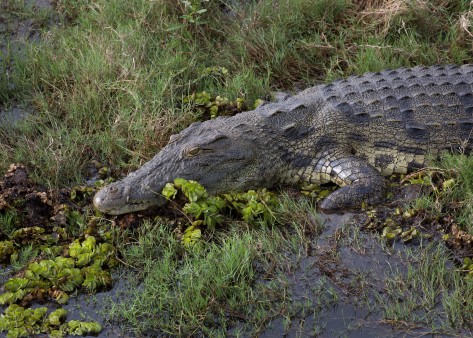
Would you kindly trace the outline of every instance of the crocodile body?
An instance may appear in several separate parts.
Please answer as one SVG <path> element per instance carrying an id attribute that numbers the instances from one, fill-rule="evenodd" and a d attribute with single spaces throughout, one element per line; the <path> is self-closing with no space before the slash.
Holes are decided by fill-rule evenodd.
<path id="1" fill-rule="evenodd" d="M 146 164 L 120 181 L 113 183 L 99 191 L 94 198 L 94 205 L 105 213 L 119 214 L 146 209 L 152 206 L 165 204 L 165 200 L 160 194 L 165 184 L 178 177 L 199 181 L 211 194 L 274 186 L 280 184 L 293 184 L 303 181 L 320 184 L 333 182 L 342 187 L 326 198 L 320 206 L 324 209 L 336 209 L 357 206 L 363 201 L 374 203 L 382 199 L 385 188 L 384 176 L 394 173 L 406 173 L 425 165 L 427 157 L 436 155 L 445 150 L 469 152 L 473 127 L 473 65 L 455 66 L 443 66 L 404 68 L 356 76 L 307 89 L 280 102 L 263 105 L 255 110 L 228 117 L 193 124 L 179 134 L 172 136 L 168 145 Z"/>

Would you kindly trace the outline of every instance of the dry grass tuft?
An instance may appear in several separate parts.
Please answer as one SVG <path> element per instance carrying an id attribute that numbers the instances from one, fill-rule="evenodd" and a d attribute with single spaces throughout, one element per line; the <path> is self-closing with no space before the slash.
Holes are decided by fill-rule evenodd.
<path id="1" fill-rule="evenodd" d="M 471 1 L 470 4 L 469 9 L 468 11 L 461 14 L 458 21 L 458 25 L 462 33 L 470 37 L 471 38 L 473 38 L 473 1 Z"/>
<path id="2" fill-rule="evenodd" d="M 386 34 L 390 29 L 396 17 L 414 15 L 417 13 L 422 13 L 422 16 L 432 15 L 440 9 L 445 8 L 449 3 L 449 1 L 439 0 L 440 1 L 417 0 L 359 0 L 354 2 L 357 4 L 359 12 L 359 17 L 361 22 L 373 24 L 380 29 L 381 33 Z"/>

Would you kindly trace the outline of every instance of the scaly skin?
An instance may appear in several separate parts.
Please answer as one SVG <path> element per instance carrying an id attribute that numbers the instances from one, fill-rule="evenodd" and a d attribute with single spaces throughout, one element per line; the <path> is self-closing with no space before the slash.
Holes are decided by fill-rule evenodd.
<path id="1" fill-rule="evenodd" d="M 384 176 L 394 173 L 405 173 L 424 166 L 428 155 L 436 155 L 445 150 L 469 152 L 473 123 L 473 65 L 457 66 L 444 66 L 404 68 L 352 77 L 329 84 L 310 88 L 281 102 L 264 105 L 252 111 L 200 123 L 195 123 L 171 139 L 170 143 L 145 165 L 122 180 L 111 184 L 98 192 L 94 198 L 95 206 L 107 214 L 122 214 L 165 204 L 161 192 L 164 185 L 178 177 L 199 181 L 212 194 L 274 186 L 280 184 L 293 184 L 303 181 L 319 184 L 333 182 L 342 187 L 326 198 L 321 205 L 322 209 L 330 210 L 358 206 L 363 201 L 374 203 L 382 200 L 385 184 Z"/>

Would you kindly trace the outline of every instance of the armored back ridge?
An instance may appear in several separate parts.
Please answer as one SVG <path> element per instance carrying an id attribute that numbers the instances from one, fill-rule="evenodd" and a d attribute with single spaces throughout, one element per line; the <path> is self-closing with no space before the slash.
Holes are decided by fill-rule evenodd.
<path id="1" fill-rule="evenodd" d="M 94 199 L 95 206 L 106 213 L 117 214 L 141 210 L 166 203 L 160 193 L 166 183 L 178 177 L 200 181 L 211 194 L 306 181 L 319 184 L 333 182 L 342 187 L 326 197 L 321 206 L 324 210 L 357 206 L 363 201 L 371 203 L 381 200 L 385 187 L 383 175 L 408 172 L 425 165 L 426 158 L 445 150 L 470 152 L 473 124 L 473 65 L 455 66 L 443 66 L 404 68 L 351 77 L 328 84 L 310 88 L 281 102 L 264 105 L 256 110 L 229 117 L 194 124 L 179 134 L 148 163 L 122 180 L 111 184 L 98 192 Z"/>

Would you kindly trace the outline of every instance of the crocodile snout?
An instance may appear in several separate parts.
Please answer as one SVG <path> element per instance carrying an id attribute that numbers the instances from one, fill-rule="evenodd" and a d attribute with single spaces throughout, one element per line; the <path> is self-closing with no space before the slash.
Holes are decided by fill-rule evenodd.
<path id="1" fill-rule="evenodd" d="M 136 186 L 120 184 L 117 182 L 103 188 L 97 192 L 93 199 L 93 203 L 95 207 L 106 214 L 115 215 L 144 210 L 152 206 L 157 205 L 157 206 L 165 204 L 165 199 L 151 191 L 143 191 L 141 186 Z"/>
<path id="2" fill-rule="evenodd" d="M 103 188 L 97 192 L 93 199 L 93 203 L 95 207 L 102 211 L 106 213 L 112 213 L 113 207 L 117 205 L 117 201 L 121 201 L 122 205 L 124 201 L 126 204 L 129 199 L 129 194 L 130 190 L 128 186 L 121 187 L 117 187 L 117 186 L 113 184 Z"/>

